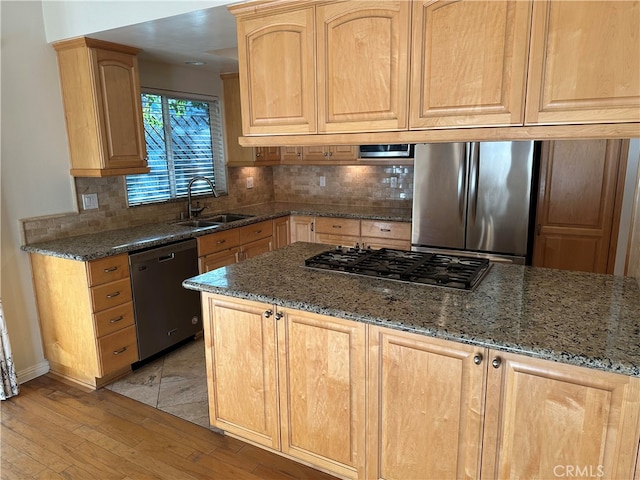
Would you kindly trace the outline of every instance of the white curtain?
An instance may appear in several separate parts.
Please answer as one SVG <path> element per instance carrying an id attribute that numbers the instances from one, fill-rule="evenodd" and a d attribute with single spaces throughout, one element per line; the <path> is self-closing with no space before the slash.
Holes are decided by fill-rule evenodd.
<path id="1" fill-rule="evenodd" d="M 4 400 L 19 393 L 19 388 L 9 340 L 3 313 L 1 299 L 0 301 L 0 377 L 2 384 L 0 390 L 0 400 Z"/>

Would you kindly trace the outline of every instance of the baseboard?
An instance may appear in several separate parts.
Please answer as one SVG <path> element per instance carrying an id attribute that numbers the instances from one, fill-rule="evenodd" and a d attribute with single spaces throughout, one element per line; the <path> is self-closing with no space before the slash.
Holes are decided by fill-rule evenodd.
<path id="1" fill-rule="evenodd" d="M 38 377 L 43 375 L 49 372 L 50 368 L 48 361 L 46 360 L 37 364 L 27 368 L 17 373 L 18 380 L 19 384 L 21 384 Z"/>

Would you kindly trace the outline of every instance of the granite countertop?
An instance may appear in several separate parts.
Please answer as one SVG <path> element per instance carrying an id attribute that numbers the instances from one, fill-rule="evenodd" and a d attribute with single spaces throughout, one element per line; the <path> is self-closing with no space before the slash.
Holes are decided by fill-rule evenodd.
<path id="1" fill-rule="evenodd" d="M 186 288 L 268 303 L 301 310 L 419 333 L 426 335 L 627 375 L 640 377 L 640 288 L 634 278 L 510 265 L 494 264 L 477 288 L 471 292 L 421 285 L 412 285 L 391 280 L 362 277 L 336 272 L 312 270 L 304 267 L 304 259 L 330 248 L 326 245 L 299 243 L 186 280 L 183 284 Z"/>
<path id="2" fill-rule="evenodd" d="M 359 206 L 302 204 L 292 203 L 269 203 L 231 209 L 224 212 L 211 212 L 201 218 L 223 213 L 231 213 L 253 215 L 253 217 L 216 227 L 205 227 L 196 229 L 169 223 L 159 223 L 102 232 L 21 246 L 22 251 L 82 261 L 87 261 L 148 248 L 255 223 L 288 215 L 330 216 L 336 217 L 411 222 L 411 209 L 403 208 L 386 208 Z"/>

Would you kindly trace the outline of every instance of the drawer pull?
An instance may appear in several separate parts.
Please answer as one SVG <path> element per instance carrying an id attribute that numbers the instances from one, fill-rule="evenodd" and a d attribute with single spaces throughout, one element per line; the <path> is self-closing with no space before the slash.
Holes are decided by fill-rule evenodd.
<path id="1" fill-rule="evenodd" d="M 383 232 L 391 232 L 391 229 L 381 228 L 380 230 Z"/>
<path id="2" fill-rule="evenodd" d="M 339 229 L 343 228 L 342 227 L 341 225 L 332 225 L 332 228 Z"/>
<path id="3" fill-rule="evenodd" d="M 262 230 L 261 229 L 259 230 L 258 230 L 253 233 L 258 234 L 262 233 Z"/>
<path id="4" fill-rule="evenodd" d="M 226 239 L 222 239 L 224 240 L 220 240 L 215 243 L 218 244 L 218 245 L 226 243 Z"/>
<path id="5" fill-rule="evenodd" d="M 119 355 L 123 353 L 127 350 L 127 347 L 125 346 L 118 350 L 114 351 L 113 350 L 113 355 Z"/>
<path id="6" fill-rule="evenodd" d="M 115 271 L 119 268 L 116 266 L 112 267 L 103 269 L 104 273 L 110 273 Z"/>
<path id="7" fill-rule="evenodd" d="M 109 320 L 109 323 L 116 323 L 123 320 L 124 318 L 125 317 L 121 315 L 119 316 Z"/>
<path id="8" fill-rule="evenodd" d="M 108 299 L 114 298 L 120 295 L 120 291 L 115 292 L 110 294 L 107 294 L 106 297 Z"/>

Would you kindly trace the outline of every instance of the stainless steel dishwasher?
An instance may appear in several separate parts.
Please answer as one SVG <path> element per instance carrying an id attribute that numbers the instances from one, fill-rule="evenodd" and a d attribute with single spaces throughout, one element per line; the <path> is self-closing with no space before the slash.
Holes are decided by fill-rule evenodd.
<path id="1" fill-rule="evenodd" d="M 139 360 L 144 360 L 202 331 L 200 293 L 182 288 L 183 280 L 198 275 L 197 243 L 195 239 L 189 240 L 130 254 L 129 259 L 139 354 Z"/>

